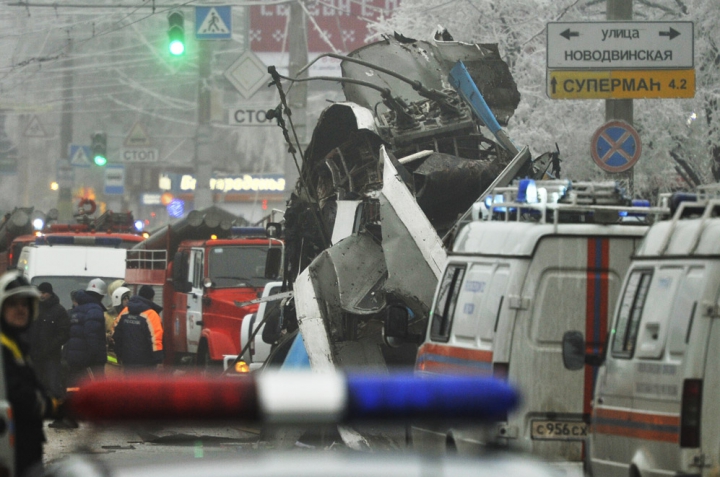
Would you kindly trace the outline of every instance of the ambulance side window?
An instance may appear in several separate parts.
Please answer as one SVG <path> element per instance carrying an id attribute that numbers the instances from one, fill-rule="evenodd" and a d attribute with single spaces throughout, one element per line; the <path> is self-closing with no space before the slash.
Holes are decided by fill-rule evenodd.
<path id="1" fill-rule="evenodd" d="M 631 274 L 628 280 L 623 296 L 615 327 L 613 331 L 612 352 L 613 357 L 624 358 L 631 358 L 634 352 L 638 334 L 639 325 L 652 277 L 652 270 L 635 270 Z"/>
<path id="2" fill-rule="evenodd" d="M 431 340 L 436 341 L 448 342 L 453 317 L 459 293 L 465 272 L 465 265 L 449 264 L 441 282 L 432 316 L 431 329 Z"/>
<path id="3" fill-rule="evenodd" d="M 193 276 L 192 278 L 193 288 L 198 289 L 202 288 L 203 278 L 204 278 L 203 267 L 203 255 L 202 251 L 193 250 Z"/>

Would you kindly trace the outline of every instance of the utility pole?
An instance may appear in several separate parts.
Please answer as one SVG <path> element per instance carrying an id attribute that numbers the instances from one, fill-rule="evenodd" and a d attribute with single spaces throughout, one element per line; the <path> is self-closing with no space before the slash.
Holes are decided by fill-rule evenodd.
<path id="1" fill-rule="evenodd" d="M 617 120 L 621 120 L 633 126 L 633 99 L 610 99 L 605 101 L 605 117 L 606 121 Z M 607 0 L 607 21 L 632 20 L 633 12 L 633 0 Z M 633 168 L 631 168 L 623 173 L 615 174 L 616 177 L 623 181 L 627 181 L 626 191 L 632 196 L 634 187 L 634 175 Z"/>
<path id="2" fill-rule="evenodd" d="M 295 78 L 299 72 L 308 62 L 307 18 L 300 2 L 293 2 L 290 6 L 290 15 L 287 40 L 289 55 L 289 76 Z M 292 121 L 300 143 L 299 146 L 302 152 L 308 143 L 307 136 L 307 95 L 308 89 L 307 82 L 294 83 L 288 97 L 288 103 L 292 112 Z M 288 153 L 285 163 L 285 179 L 287 184 L 295 184 L 299 176 L 298 171 L 292 158 Z M 301 75 L 301 77 L 308 77 L 308 70 Z"/>
<path id="3" fill-rule="evenodd" d="M 62 106 L 60 132 L 60 152 L 59 156 L 61 160 L 67 162 L 63 170 L 68 171 L 68 174 L 72 174 L 72 167 L 68 159 L 63 159 L 69 157 L 69 147 L 72 141 L 73 135 L 73 60 L 71 55 L 72 49 L 72 39 L 68 37 L 66 51 L 67 57 L 63 63 L 64 72 L 62 82 L 62 95 L 63 101 Z M 73 181 L 67 177 L 63 177 L 59 182 L 59 192 L 57 208 L 59 221 L 65 223 L 71 223 L 73 216 L 72 191 Z"/>
<path id="4" fill-rule="evenodd" d="M 211 121 L 211 92 L 209 84 L 212 50 L 210 41 L 197 41 L 199 69 L 198 94 L 198 125 L 195 144 L 195 171 L 196 183 L 194 193 L 194 209 L 203 209 L 213 205 L 212 191 L 210 189 L 210 181 L 212 174 L 212 164 L 210 142 L 212 134 Z"/>

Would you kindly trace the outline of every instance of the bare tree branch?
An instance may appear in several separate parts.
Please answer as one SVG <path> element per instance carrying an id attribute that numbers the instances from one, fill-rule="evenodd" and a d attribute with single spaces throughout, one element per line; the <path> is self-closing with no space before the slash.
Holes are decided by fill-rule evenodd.
<path id="1" fill-rule="evenodd" d="M 685 15 L 687 15 L 689 11 L 687 5 L 681 0 L 675 0 L 675 2 L 678 6 L 679 7 L 681 12 Z"/>
<path id="2" fill-rule="evenodd" d="M 556 17 L 553 21 L 558 21 L 563 18 L 563 17 L 570 9 L 574 7 L 578 4 L 580 0 L 575 0 L 574 2 L 562 10 Z M 539 36 L 545 32 L 545 27 L 543 29 L 531 37 L 519 46 L 522 48 Z"/>
<path id="3" fill-rule="evenodd" d="M 637 0 L 638 2 L 639 3 L 652 8 L 656 8 L 665 12 L 669 14 L 675 15 L 679 15 L 677 11 L 671 8 L 665 6 L 658 3 L 647 0 Z"/>

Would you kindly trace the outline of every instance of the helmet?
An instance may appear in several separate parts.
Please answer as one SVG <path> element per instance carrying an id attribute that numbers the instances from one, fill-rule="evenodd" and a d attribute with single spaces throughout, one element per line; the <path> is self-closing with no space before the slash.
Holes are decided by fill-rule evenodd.
<path id="1" fill-rule="evenodd" d="M 109 284 L 107 287 L 107 294 L 111 296 L 112 296 L 115 290 L 120 287 L 125 286 L 125 281 L 122 279 L 117 279 Z"/>
<path id="2" fill-rule="evenodd" d="M 105 296 L 107 293 L 107 285 L 101 278 L 91 279 L 85 291 L 98 293 L 100 295 Z"/>
<path id="3" fill-rule="evenodd" d="M 9 297 L 15 295 L 22 295 L 30 298 L 31 308 L 30 313 L 31 321 L 36 318 L 39 312 L 39 299 L 40 293 L 36 287 L 31 285 L 22 273 L 17 270 L 6 272 L 0 278 L 0 311 L 5 300 Z"/>
<path id="4" fill-rule="evenodd" d="M 131 292 L 130 288 L 124 287 L 118 287 L 112 294 L 112 306 L 120 306 L 122 302 L 122 299 L 125 294 L 130 294 Z"/>

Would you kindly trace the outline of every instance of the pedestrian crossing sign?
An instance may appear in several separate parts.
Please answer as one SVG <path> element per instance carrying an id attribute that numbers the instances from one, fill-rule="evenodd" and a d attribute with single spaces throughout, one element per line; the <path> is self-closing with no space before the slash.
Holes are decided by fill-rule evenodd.
<path id="1" fill-rule="evenodd" d="M 78 167 L 89 167 L 91 163 L 90 158 L 91 151 L 89 146 L 73 144 L 70 145 L 69 157 L 70 165 Z"/>
<path id="2" fill-rule="evenodd" d="M 199 40 L 228 39 L 232 39 L 232 13 L 231 6 L 199 7 L 195 7 L 195 19 L 196 38 Z"/>

